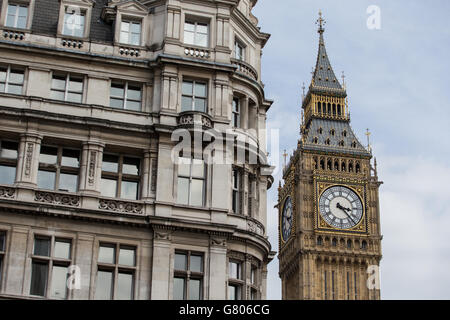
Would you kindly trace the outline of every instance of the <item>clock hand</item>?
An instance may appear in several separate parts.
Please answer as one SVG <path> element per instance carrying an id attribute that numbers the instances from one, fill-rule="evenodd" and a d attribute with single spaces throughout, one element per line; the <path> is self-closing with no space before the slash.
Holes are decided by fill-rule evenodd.
<path id="1" fill-rule="evenodd" d="M 347 210 L 351 210 L 347 208 L 344 208 L 344 207 L 339 204 L 341 203 L 337 203 L 337 208 L 342 210 L 356 225 L 357 223 L 347 212 Z"/>

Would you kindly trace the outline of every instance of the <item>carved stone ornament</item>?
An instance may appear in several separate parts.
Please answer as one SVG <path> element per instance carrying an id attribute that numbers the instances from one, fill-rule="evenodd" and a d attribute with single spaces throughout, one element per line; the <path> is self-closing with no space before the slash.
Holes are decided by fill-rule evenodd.
<path id="1" fill-rule="evenodd" d="M 88 181 L 89 185 L 93 186 L 95 179 L 95 174 L 96 162 L 97 152 L 93 151 L 91 151 L 90 154 L 89 166 L 88 171 Z"/>
<path id="2" fill-rule="evenodd" d="M 32 158 L 33 156 L 34 144 L 32 143 L 27 143 L 25 159 L 25 175 L 28 176 L 30 175 L 31 169 Z"/>
<path id="3" fill-rule="evenodd" d="M 52 204 L 62 205 L 73 206 L 71 207 L 76 207 L 80 206 L 80 197 L 75 195 L 70 195 L 48 192 L 35 191 L 35 201 Z"/>
<path id="4" fill-rule="evenodd" d="M 211 238 L 210 243 L 213 246 L 219 246 L 226 247 L 227 244 L 226 239 L 215 238 Z"/>
<path id="5" fill-rule="evenodd" d="M 0 198 L 14 198 L 15 193 L 15 189 L 14 188 L 6 187 L 0 187 Z"/>
<path id="6" fill-rule="evenodd" d="M 154 239 L 157 240 L 171 240 L 171 234 L 168 232 L 154 231 Z"/>
<path id="7" fill-rule="evenodd" d="M 143 212 L 143 205 L 138 203 L 128 202 L 113 200 L 100 199 L 99 204 L 99 209 L 100 209 L 117 212 L 122 213 L 138 214 L 142 214 Z"/>

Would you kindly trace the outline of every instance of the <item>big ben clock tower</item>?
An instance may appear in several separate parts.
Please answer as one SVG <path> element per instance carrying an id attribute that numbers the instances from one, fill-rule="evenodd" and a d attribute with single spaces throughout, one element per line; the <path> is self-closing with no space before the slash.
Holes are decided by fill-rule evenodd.
<path id="1" fill-rule="evenodd" d="M 279 212 L 279 274 L 282 280 L 282 299 L 349 300 L 380 299 L 378 276 L 378 268 L 381 257 L 381 239 L 378 189 L 382 182 L 378 181 L 376 163 L 372 167 L 372 154 L 370 145 L 366 148 L 359 142 L 350 125 L 350 117 L 346 90 L 336 78 L 326 52 L 324 40 L 324 20 L 319 12 L 319 46 L 316 66 L 307 94 L 303 96 L 302 110 L 301 138 L 295 151 L 283 171 L 284 184 L 279 186 L 278 206 Z"/>

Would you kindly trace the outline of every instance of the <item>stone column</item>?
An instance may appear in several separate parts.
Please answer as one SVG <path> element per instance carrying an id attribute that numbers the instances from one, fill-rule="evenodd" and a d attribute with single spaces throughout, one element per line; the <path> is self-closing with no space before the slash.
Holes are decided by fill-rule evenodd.
<path id="1" fill-rule="evenodd" d="M 27 264 L 27 260 L 32 261 L 26 257 L 28 257 L 27 252 L 27 245 L 29 241 L 28 233 L 28 229 L 21 227 L 13 227 L 12 232 L 7 250 L 8 260 L 7 258 L 8 264 L 4 265 L 5 286 L 2 291 L 7 294 L 18 295 L 28 295 L 30 287 L 23 284 L 30 281 L 25 281 L 26 274 L 26 265 L 30 266 L 29 274 L 31 274 L 31 263 Z"/>
<path id="2" fill-rule="evenodd" d="M 18 160 L 16 174 L 16 181 L 17 185 L 22 186 L 33 186 L 33 187 L 37 185 L 37 176 L 39 165 L 39 158 L 42 136 L 29 132 L 28 132 L 21 135 L 18 157 Z"/>
<path id="3" fill-rule="evenodd" d="M 80 173 L 79 190 L 85 194 L 100 195 L 101 183 L 102 159 L 103 155 L 104 144 L 97 141 L 88 141 L 83 143 L 82 155 L 81 160 Z"/>
<path id="4" fill-rule="evenodd" d="M 267 274 L 268 272 L 266 263 L 263 263 L 261 274 L 260 291 L 261 289 L 261 300 L 266 300 L 267 298 Z"/>
<path id="5" fill-rule="evenodd" d="M 150 299 L 155 300 L 165 300 L 172 299 L 172 295 L 169 295 L 169 289 L 171 282 L 171 277 L 170 277 L 172 268 L 170 267 L 171 257 L 171 231 L 155 228 L 154 227 L 152 268 L 151 287 L 151 294 Z"/>
<path id="6" fill-rule="evenodd" d="M 249 104 L 249 99 L 247 96 L 243 98 L 241 98 L 241 128 L 243 129 L 247 129 L 248 127 L 248 122 Z"/>
<path id="7" fill-rule="evenodd" d="M 94 295 L 95 288 L 90 286 L 92 278 L 93 276 L 95 280 L 97 270 L 92 268 L 92 264 L 97 262 L 92 260 L 92 253 L 94 249 L 94 235 L 89 234 L 79 233 L 76 240 L 76 250 L 74 259 L 72 263 L 80 268 L 81 284 L 80 282 L 81 288 L 72 290 L 72 299 L 77 300 L 86 300 L 90 299 L 90 294 Z"/>
<path id="8" fill-rule="evenodd" d="M 210 258 L 209 269 L 209 300 L 222 300 L 226 299 L 226 293 L 228 288 L 226 286 L 227 280 L 227 276 L 226 272 L 227 268 L 227 243 L 225 239 L 221 238 L 216 238 L 214 237 L 210 239 L 210 250 L 209 254 Z"/>

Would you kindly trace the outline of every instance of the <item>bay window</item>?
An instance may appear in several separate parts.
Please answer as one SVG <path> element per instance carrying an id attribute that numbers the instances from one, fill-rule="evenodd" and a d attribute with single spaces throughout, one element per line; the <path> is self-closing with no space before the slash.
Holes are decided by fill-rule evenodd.
<path id="1" fill-rule="evenodd" d="M 173 300 L 201 300 L 203 297 L 203 292 L 202 288 L 203 284 L 203 256 L 201 253 L 185 252 L 176 252 L 175 255 L 174 271 L 173 294 Z"/>
<path id="2" fill-rule="evenodd" d="M 194 111 L 207 112 L 207 83 L 202 81 L 194 81 L 184 80 L 182 84 L 182 96 L 181 111 Z"/>

